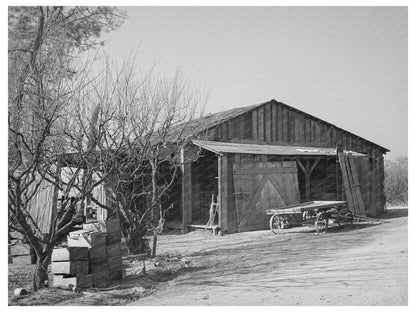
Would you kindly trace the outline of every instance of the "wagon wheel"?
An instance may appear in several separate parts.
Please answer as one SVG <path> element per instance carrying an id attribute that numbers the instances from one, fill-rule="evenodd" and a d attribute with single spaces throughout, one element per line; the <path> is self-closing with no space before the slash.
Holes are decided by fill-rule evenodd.
<path id="1" fill-rule="evenodd" d="M 270 227 L 271 231 L 275 234 L 279 234 L 283 228 L 284 221 L 282 217 L 280 215 L 276 214 L 270 218 Z"/>
<path id="2" fill-rule="evenodd" d="M 316 217 L 315 226 L 316 234 L 325 234 L 328 228 L 328 218 L 326 213 L 324 212 L 319 212 Z"/>
<path id="3" fill-rule="evenodd" d="M 339 212 L 339 221 L 343 223 L 353 224 L 353 220 L 354 218 L 352 212 L 349 210 L 343 210 Z"/>

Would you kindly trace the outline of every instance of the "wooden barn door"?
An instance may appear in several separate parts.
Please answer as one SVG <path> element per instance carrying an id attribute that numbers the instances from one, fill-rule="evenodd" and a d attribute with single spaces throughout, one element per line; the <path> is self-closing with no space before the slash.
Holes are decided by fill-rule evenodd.
<path id="1" fill-rule="evenodd" d="M 338 153 L 345 193 L 347 201 L 348 209 L 355 214 L 365 216 L 367 211 L 371 212 L 371 195 L 369 191 L 371 189 L 368 157 L 358 157 L 348 156 L 341 153 Z"/>
<path id="2" fill-rule="evenodd" d="M 237 163 L 233 165 L 234 175 L 234 193 L 236 205 L 237 223 L 238 232 L 264 229 L 268 227 L 268 217 L 266 213 L 267 209 L 277 208 L 299 203 L 300 199 L 297 175 L 297 167 L 295 161 L 287 161 L 283 162 L 259 162 Z"/>

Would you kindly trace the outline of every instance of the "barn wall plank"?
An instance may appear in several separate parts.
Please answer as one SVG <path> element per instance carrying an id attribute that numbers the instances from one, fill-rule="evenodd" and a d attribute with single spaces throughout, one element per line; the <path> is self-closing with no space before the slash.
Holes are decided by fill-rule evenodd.
<path id="1" fill-rule="evenodd" d="M 288 118 L 288 114 L 289 112 L 287 108 L 282 107 L 282 142 L 288 142 L 288 123 L 289 125 Z"/>
<path id="2" fill-rule="evenodd" d="M 318 142 L 317 137 L 317 122 L 315 120 L 311 120 L 311 142 L 316 143 Z"/>
<path id="3" fill-rule="evenodd" d="M 276 140 L 277 142 L 277 105 L 274 103 L 272 103 L 271 108 L 271 141 L 275 142 Z"/>
<path id="4" fill-rule="evenodd" d="M 232 186 L 233 179 L 232 168 L 234 158 L 234 154 L 229 154 L 219 157 L 220 174 L 219 192 L 220 196 L 220 201 L 219 224 L 222 231 L 230 231 L 230 221 L 235 223 L 234 217 L 235 211 L 235 206 L 232 202 L 233 184 Z M 232 220 L 229 219 L 231 216 Z"/>
<path id="5" fill-rule="evenodd" d="M 29 202 L 28 207 L 29 213 L 36 223 L 42 232 L 42 233 L 46 234 L 50 232 L 51 219 L 52 215 L 52 211 L 54 204 L 54 197 L 56 188 L 53 184 L 43 179 L 40 183 L 40 186 L 37 193 L 32 198 Z M 34 183 L 28 189 L 34 191 Z M 40 181 L 40 177 L 36 180 Z"/>
<path id="6" fill-rule="evenodd" d="M 252 138 L 253 140 L 257 140 L 260 139 L 258 135 L 258 125 L 257 110 L 253 110 L 252 113 Z"/>
<path id="7" fill-rule="evenodd" d="M 265 135 L 264 140 L 268 142 L 272 141 L 271 140 L 271 127 L 272 123 L 271 104 L 269 103 L 264 106 L 264 122 L 265 126 L 264 135 Z"/>
<path id="8" fill-rule="evenodd" d="M 237 127 L 237 121 L 238 117 L 235 118 L 231 119 L 229 122 L 229 139 L 238 138 L 239 138 L 239 133 L 238 135 L 239 127 Z"/>
<path id="9" fill-rule="evenodd" d="M 325 130 L 325 125 L 322 123 L 320 122 L 318 123 L 319 127 L 319 138 L 318 136 L 319 143 L 320 145 L 325 146 L 327 142 L 327 132 Z"/>
<path id="10" fill-rule="evenodd" d="M 288 142 L 292 142 L 291 143 L 295 142 L 295 113 L 293 110 L 289 110 L 289 125 L 288 134 L 289 132 L 288 138 Z"/>
<path id="11" fill-rule="evenodd" d="M 245 130 L 246 118 L 246 114 L 244 114 L 240 116 L 238 120 L 239 134 L 238 139 L 245 139 Z"/>
<path id="12" fill-rule="evenodd" d="M 277 141 L 282 142 L 283 140 L 283 127 L 284 129 L 283 122 L 283 112 L 282 105 L 278 104 L 277 107 Z"/>
<path id="13" fill-rule="evenodd" d="M 300 125 L 299 114 L 296 112 L 293 113 L 294 117 L 294 142 L 300 143 Z"/>
<path id="14" fill-rule="evenodd" d="M 306 145 L 305 124 L 305 116 L 302 114 L 301 113 L 299 117 L 300 135 L 300 142 L 305 143 Z"/>
<path id="15" fill-rule="evenodd" d="M 261 107 L 257 109 L 258 125 L 258 139 L 262 141 L 266 140 L 265 139 L 265 127 L 264 110 L 264 106 Z"/>
<path id="16" fill-rule="evenodd" d="M 310 143 L 312 142 L 311 133 L 311 120 L 307 118 L 305 118 L 305 135 L 306 137 L 305 142 Z"/>
<path id="17" fill-rule="evenodd" d="M 242 115 L 243 119 L 242 117 L 242 139 L 251 139 L 252 137 L 252 122 L 251 117 L 252 113 L 250 112 L 249 112 Z"/>

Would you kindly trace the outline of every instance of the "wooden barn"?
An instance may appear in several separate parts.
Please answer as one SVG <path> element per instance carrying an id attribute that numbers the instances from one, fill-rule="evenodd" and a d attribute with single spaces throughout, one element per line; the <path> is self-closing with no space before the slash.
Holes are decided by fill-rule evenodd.
<path id="1" fill-rule="evenodd" d="M 189 136 L 194 139 L 182 151 L 182 173 L 177 184 L 177 192 L 170 197 L 176 202 L 176 212 L 171 212 L 171 219 L 175 218 L 179 219 L 185 231 L 189 225 L 205 225 L 210 217 L 209 210 L 213 197 L 218 203 L 218 215 L 213 221 L 222 231 L 230 233 L 263 229 L 268 227 L 267 209 L 280 207 L 315 200 L 346 200 L 350 209 L 363 215 L 374 216 L 384 210 L 385 202 L 383 189 L 384 181 L 384 166 L 383 155 L 389 150 L 361 137 L 283 103 L 272 100 L 265 103 L 230 110 L 205 116 L 195 120 L 189 126 Z M 171 132 L 173 139 L 176 131 L 182 131 L 179 127 Z"/>
<path id="2" fill-rule="evenodd" d="M 167 221 L 180 227 L 186 232 L 190 225 L 204 227 L 209 221 L 225 232 L 230 233 L 264 229 L 268 227 L 267 209 L 276 208 L 317 200 L 346 200 L 350 210 L 361 215 L 374 216 L 383 211 L 385 203 L 384 192 L 384 164 L 383 155 L 389 150 L 376 144 L 327 122 L 275 100 L 268 102 L 229 110 L 209 115 L 193 120 L 185 125 L 176 126 L 170 133 L 170 141 L 174 142 L 179 137 L 190 141 L 181 151 L 181 173 L 173 185 L 171 191 L 162 204 L 165 208 L 173 204 L 167 216 Z M 35 198 L 30 212 L 33 218 L 40 220 L 42 230 L 48 234 L 52 215 L 47 207 L 53 207 L 52 202 L 59 201 L 60 195 L 52 185 L 46 184 Z M 98 207 L 93 207 L 97 220 L 104 220 L 107 215 L 106 211 Z M 105 202 L 105 188 L 102 184 L 97 189 L 94 196 Z M 217 203 L 217 213 L 215 219 L 209 214 L 212 201 Z"/>

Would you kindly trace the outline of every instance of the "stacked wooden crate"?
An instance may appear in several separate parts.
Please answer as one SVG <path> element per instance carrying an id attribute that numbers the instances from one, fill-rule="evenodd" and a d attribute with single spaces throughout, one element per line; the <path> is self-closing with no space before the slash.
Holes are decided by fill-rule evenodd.
<path id="1" fill-rule="evenodd" d="M 92 275 L 88 274 L 89 266 L 88 247 L 69 247 L 67 248 L 54 248 L 52 255 L 52 263 L 53 285 L 57 287 L 64 287 L 66 288 L 70 286 L 84 288 L 92 287 Z"/>
<path id="2" fill-rule="evenodd" d="M 88 224 L 84 224 L 83 230 L 72 232 L 68 235 L 68 247 L 54 249 L 52 256 L 52 272 L 54 275 L 54 286 L 60 286 L 67 287 L 71 284 L 76 287 L 84 288 L 91 287 L 107 287 L 113 281 L 122 279 L 122 259 L 120 246 L 121 236 L 120 226 L 118 220 L 108 220 Z"/>

